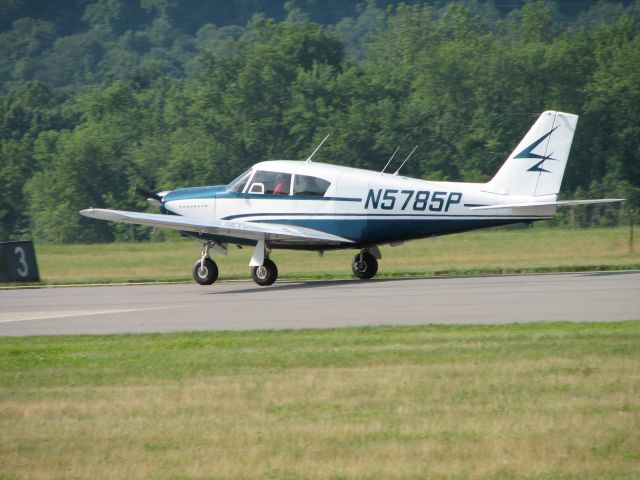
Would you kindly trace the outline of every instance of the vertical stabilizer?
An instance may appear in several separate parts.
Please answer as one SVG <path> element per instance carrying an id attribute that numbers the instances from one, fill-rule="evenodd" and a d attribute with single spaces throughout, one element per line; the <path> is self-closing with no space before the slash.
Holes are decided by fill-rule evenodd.
<path id="1" fill-rule="evenodd" d="M 577 115 L 562 112 L 546 111 L 537 120 L 491 181 L 486 184 L 483 190 L 487 192 L 507 195 L 530 196 L 539 196 L 550 195 L 559 193 L 560 188 L 578 119 Z"/>

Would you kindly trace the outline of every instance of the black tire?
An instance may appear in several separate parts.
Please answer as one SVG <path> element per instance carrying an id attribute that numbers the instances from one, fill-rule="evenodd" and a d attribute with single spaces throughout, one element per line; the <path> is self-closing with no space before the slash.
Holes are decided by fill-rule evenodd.
<path id="1" fill-rule="evenodd" d="M 278 270 L 276 264 L 272 261 L 266 258 L 263 265 L 259 267 L 251 267 L 251 273 L 252 277 L 255 283 L 261 286 L 267 286 L 271 285 L 276 281 L 278 274 Z"/>
<path id="2" fill-rule="evenodd" d="M 217 280 L 218 276 L 218 268 L 216 263 L 210 258 L 206 257 L 204 263 L 204 268 L 201 269 L 201 260 L 199 260 L 194 264 L 192 272 L 194 280 L 201 285 L 211 285 Z"/>
<path id="3" fill-rule="evenodd" d="M 378 263 L 375 257 L 369 253 L 366 252 L 362 254 L 362 260 L 361 257 L 361 253 L 355 256 L 352 262 L 352 270 L 354 275 L 361 279 L 369 279 L 375 276 L 378 270 Z"/>

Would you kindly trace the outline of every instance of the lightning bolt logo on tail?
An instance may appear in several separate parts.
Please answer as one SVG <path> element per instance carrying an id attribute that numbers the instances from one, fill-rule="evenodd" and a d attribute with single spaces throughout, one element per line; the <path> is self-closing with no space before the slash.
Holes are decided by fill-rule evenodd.
<path id="1" fill-rule="evenodd" d="M 559 127 L 557 126 L 541 137 L 519 153 L 513 158 L 540 159 L 540 161 L 526 171 L 538 172 L 542 172 L 551 173 L 550 171 L 543 168 L 543 165 L 546 160 L 557 160 L 552 157 L 553 153 L 547 156 L 538 154 L 532 151 L 537 147 Z"/>

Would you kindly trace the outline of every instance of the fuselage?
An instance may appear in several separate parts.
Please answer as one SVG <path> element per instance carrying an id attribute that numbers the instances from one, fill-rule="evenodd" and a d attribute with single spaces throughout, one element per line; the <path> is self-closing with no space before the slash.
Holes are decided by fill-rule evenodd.
<path id="1" fill-rule="evenodd" d="M 163 212 L 195 218 L 285 224 L 310 228 L 348 239 L 353 242 L 345 245 L 298 245 L 272 241 L 271 248 L 299 248 L 317 250 L 345 247 L 364 247 L 466 231 L 486 227 L 553 218 L 556 208 L 525 210 L 473 211 L 473 207 L 518 201 L 520 197 L 484 192 L 483 188 L 487 184 L 430 181 L 359 169 L 313 162 L 278 160 L 258 163 L 229 185 L 178 189 L 168 192 L 163 198 Z M 226 243 L 247 244 L 255 243 L 245 239 L 192 233 L 190 235 Z"/>

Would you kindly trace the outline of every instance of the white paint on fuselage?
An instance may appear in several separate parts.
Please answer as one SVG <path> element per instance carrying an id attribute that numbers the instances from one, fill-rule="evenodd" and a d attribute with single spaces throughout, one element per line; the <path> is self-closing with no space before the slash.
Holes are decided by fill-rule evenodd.
<path id="1" fill-rule="evenodd" d="M 185 199 L 168 202 L 165 206 L 165 208 L 178 215 L 202 219 L 215 218 L 215 199 Z"/>
<path id="2" fill-rule="evenodd" d="M 323 217 L 323 219 L 342 218 L 364 219 L 383 216 L 388 219 L 427 218 L 444 220 L 451 219 L 503 219 L 553 217 L 556 206 L 550 206 L 542 210 L 538 207 L 530 209 L 504 209 L 497 211 L 472 211 L 471 206 L 530 201 L 530 197 L 522 197 L 483 192 L 486 183 L 445 182 L 424 180 L 354 168 L 313 162 L 278 160 L 258 163 L 251 169 L 255 172 L 259 170 L 313 176 L 329 181 L 330 185 L 324 196 L 315 198 L 302 198 L 291 195 L 244 195 L 240 197 L 223 195 L 219 198 L 203 199 L 184 199 L 167 202 L 164 207 L 176 214 L 199 219 L 232 219 L 238 221 L 269 221 L 274 218 L 283 219 Z M 381 191 L 379 204 L 366 201 L 370 191 Z M 416 201 L 417 192 L 429 192 L 426 203 Z M 451 193 L 460 194 L 459 202 L 446 203 Z M 435 192 L 441 192 L 438 200 L 434 200 Z M 388 196 L 386 201 L 382 200 L 386 192 Z M 251 182 L 244 188 L 246 193 Z M 548 198 L 555 200 L 555 195 Z"/>

